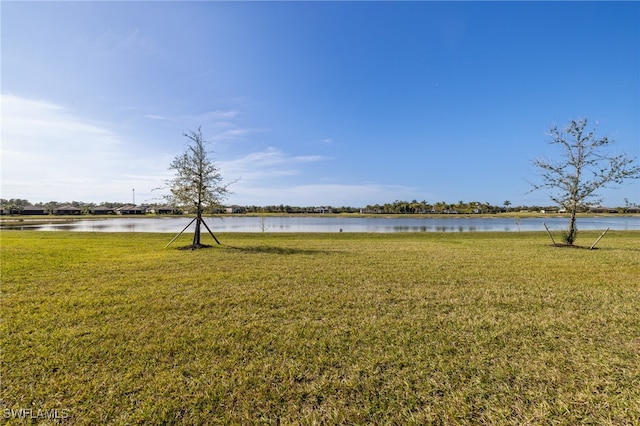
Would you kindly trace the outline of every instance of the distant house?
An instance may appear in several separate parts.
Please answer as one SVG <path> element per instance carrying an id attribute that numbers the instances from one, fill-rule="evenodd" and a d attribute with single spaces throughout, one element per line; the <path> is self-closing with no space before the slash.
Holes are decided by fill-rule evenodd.
<path id="1" fill-rule="evenodd" d="M 126 205 L 115 209 L 116 214 L 123 215 L 142 215 L 146 213 L 147 209 L 145 206 Z"/>
<path id="2" fill-rule="evenodd" d="M 181 212 L 178 208 L 170 206 L 162 206 L 155 208 L 155 213 L 158 214 L 178 214 Z"/>
<path id="3" fill-rule="evenodd" d="M 592 207 L 588 210 L 593 213 L 618 213 L 618 212 L 617 208 L 609 207 L 597 206 L 599 207 Z"/>
<path id="4" fill-rule="evenodd" d="M 314 208 L 314 213 L 319 213 L 321 214 L 328 213 L 332 212 L 331 207 L 321 206 L 322 207 L 318 207 Z"/>
<path id="5" fill-rule="evenodd" d="M 236 205 L 232 205 L 225 208 L 225 212 L 227 213 L 234 214 L 241 213 L 245 213 L 245 208 L 241 206 Z"/>
<path id="6" fill-rule="evenodd" d="M 38 207 L 31 205 L 27 205 L 23 207 L 19 213 L 23 215 L 43 215 L 47 214 L 46 210 L 42 207 Z"/>
<path id="7" fill-rule="evenodd" d="M 113 214 L 115 213 L 115 209 L 101 205 L 102 206 L 97 206 L 90 209 L 90 213 L 94 215 L 104 215 Z"/>
<path id="8" fill-rule="evenodd" d="M 82 214 L 82 210 L 80 208 L 70 205 L 65 205 L 53 209 L 53 214 L 58 215 L 80 215 Z"/>

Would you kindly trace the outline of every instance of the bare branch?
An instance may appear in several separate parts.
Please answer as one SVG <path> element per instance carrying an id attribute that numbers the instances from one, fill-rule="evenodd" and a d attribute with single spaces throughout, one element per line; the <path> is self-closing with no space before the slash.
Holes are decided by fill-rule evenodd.
<path id="1" fill-rule="evenodd" d="M 561 151 L 560 156 L 562 160 L 558 162 L 542 159 L 533 160 L 533 165 L 540 170 L 541 183 L 532 183 L 532 191 L 543 189 L 551 189 L 550 197 L 552 201 L 569 210 L 571 214 L 571 219 L 567 242 L 572 244 L 575 236 L 575 215 L 578 208 L 594 203 L 601 202 L 596 192 L 602 188 L 622 184 L 625 180 L 640 178 L 640 167 L 636 164 L 636 159 L 629 157 L 625 154 L 613 155 L 603 150 L 614 142 L 606 136 L 596 137 L 595 127 L 587 131 L 588 119 L 572 120 L 564 130 L 560 130 L 556 125 L 550 129 L 551 145 L 559 145 Z"/>
<path id="2" fill-rule="evenodd" d="M 231 194 L 229 187 L 233 182 L 226 184 L 222 184 L 222 176 L 206 149 L 206 143 L 199 128 L 195 131 L 182 133 L 190 141 L 184 153 L 177 156 L 168 168 L 175 171 L 174 177 L 165 182 L 170 189 L 170 194 L 166 197 L 167 201 L 174 205 L 189 206 L 199 211 L 220 205 L 227 196 Z"/>

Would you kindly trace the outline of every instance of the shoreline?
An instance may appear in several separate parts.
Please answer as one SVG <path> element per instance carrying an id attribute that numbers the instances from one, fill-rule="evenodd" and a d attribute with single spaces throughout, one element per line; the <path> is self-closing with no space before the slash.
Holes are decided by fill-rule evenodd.
<path id="1" fill-rule="evenodd" d="M 570 218 L 570 213 L 554 213 L 522 212 L 510 213 L 482 214 L 465 213 L 461 214 L 378 214 L 352 213 L 245 213 L 228 213 L 208 215 L 202 215 L 206 218 L 227 217 L 301 217 L 344 218 L 377 218 L 394 219 L 409 218 L 426 219 L 430 218 L 439 219 L 488 218 Z M 59 223 L 111 219 L 115 220 L 124 219 L 145 219 L 178 218 L 183 217 L 194 218 L 195 214 L 173 215 L 144 214 L 146 215 L 31 215 L 21 216 L 17 215 L 0 217 L 0 225 L 8 225 L 24 223 L 34 224 L 43 223 Z M 640 217 L 640 213 L 578 213 L 577 218 L 624 217 Z"/>

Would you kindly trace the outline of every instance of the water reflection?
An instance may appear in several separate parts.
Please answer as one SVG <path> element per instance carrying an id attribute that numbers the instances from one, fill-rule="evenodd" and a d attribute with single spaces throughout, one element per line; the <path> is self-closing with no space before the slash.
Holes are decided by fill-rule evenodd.
<path id="1" fill-rule="evenodd" d="M 358 232 L 381 233 L 393 232 L 397 233 L 410 232 L 479 232 L 490 231 L 499 232 L 544 231 L 544 223 L 553 231 L 564 230 L 568 224 L 568 219 L 555 217 L 545 218 L 527 218 L 499 217 L 481 218 L 467 217 L 445 218 L 419 218 L 387 217 L 359 218 L 337 217 L 277 217 L 233 216 L 223 218 L 215 217 L 206 219 L 207 224 L 216 232 Z M 82 219 L 74 221 L 54 222 L 29 224 L 24 222 L 13 225 L 2 225 L 3 229 L 54 231 L 105 232 L 148 232 L 177 233 L 189 224 L 193 218 L 185 217 L 175 218 L 140 218 Z M 635 217 L 621 217 L 583 218 L 578 221 L 579 230 L 640 230 L 640 216 Z"/>

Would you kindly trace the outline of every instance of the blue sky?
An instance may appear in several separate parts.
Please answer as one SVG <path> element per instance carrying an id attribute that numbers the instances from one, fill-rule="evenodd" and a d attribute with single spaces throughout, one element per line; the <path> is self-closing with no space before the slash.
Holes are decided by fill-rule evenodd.
<path id="1" fill-rule="evenodd" d="M 227 182 L 239 178 L 227 203 L 250 205 L 345 205 L 354 206 L 414 199 L 430 202 L 480 201 L 500 205 L 507 199 L 514 205 L 552 204 L 545 192 L 527 193 L 537 173 L 530 164 L 536 157 L 556 155 L 549 144 L 548 128 L 585 116 L 616 141 L 615 150 L 639 157 L 640 149 L 640 2 L 15 2 L 1 2 L 2 66 L 2 198 L 25 198 L 31 201 L 131 201 L 134 188 L 137 203 L 161 201 L 163 182 L 172 175 L 167 166 L 186 147 L 183 133 L 200 127 Z M 624 205 L 624 199 L 640 204 L 640 181 L 602 192 L 605 205 Z"/>

